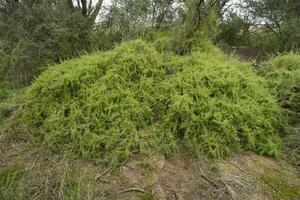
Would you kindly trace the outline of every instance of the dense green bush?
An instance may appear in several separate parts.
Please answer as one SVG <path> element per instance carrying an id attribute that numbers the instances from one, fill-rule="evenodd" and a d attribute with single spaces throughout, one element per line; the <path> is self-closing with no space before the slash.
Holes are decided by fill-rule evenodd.
<path id="1" fill-rule="evenodd" d="M 160 38 L 154 41 L 154 45 L 157 51 L 162 52 L 166 52 L 170 51 L 169 52 L 173 51 L 173 39 L 170 37 L 164 37 Z"/>
<path id="2" fill-rule="evenodd" d="M 288 161 L 299 167 L 299 161 L 300 151 L 299 147 L 300 143 L 300 133 L 299 129 L 300 121 L 300 55 L 293 53 L 289 53 L 287 54 L 278 56 L 266 62 L 262 68 L 261 73 L 266 78 L 269 87 L 271 91 L 278 99 L 285 112 L 284 112 L 287 118 L 288 123 L 286 129 L 288 134 L 284 138 L 285 150 Z"/>
<path id="3" fill-rule="evenodd" d="M 300 54 L 290 53 L 289 54 L 283 55 L 276 57 L 265 63 L 264 67 L 262 69 L 262 73 L 266 78 L 268 82 L 269 87 L 273 93 L 277 96 L 281 104 L 289 114 L 299 114 L 300 110 Z"/>
<path id="4" fill-rule="evenodd" d="M 173 53 L 179 55 L 185 55 L 189 54 L 193 51 L 202 51 L 200 52 L 207 51 L 211 52 L 215 51 L 219 51 L 213 44 L 213 43 L 210 39 L 206 37 L 204 32 L 200 31 L 195 32 L 193 36 L 194 37 L 189 38 L 184 35 L 186 33 L 182 32 L 178 32 L 174 31 L 175 32 L 171 34 L 167 34 L 167 32 L 160 32 L 162 33 L 157 32 L 156 35 L 153 40 L 153 44 L 157 51 L 161 52 L 159 53 L 166 52 Z M 157 36 L 161 35 L 161 37 Z"/>
<path id="5" fill-rule="evenodd" d="M 188 56 L 172 56 L 158 53 L 155 48 L 144 42 L 138 40 L 123 44 L 111 51 L 103 53 L 98 53 L 69 61 L 51 67 L 42 74 L 26 92 L 22 118 L 25 128 L 36 138 L 48 145 L 51 150 L 58 151 L 64 146 L 79 155 L 100 157 L 104 162 L 115 164 L 128 159 L 134 155 L 145 156 L 155 151 L 159 151 L 169 154 L 179 145 L 183 145 L 196 155 L 205 152 L 215 157 L 224 157 L 240 149 L 250 150 L 271 155 L 278 155 L 279 141 L 276 131 L 280 124 L 280 108 L 274 99 L 264 87 L 264 81 L 253 72 L 248 64 L 224 56 L 218 52 L 195 52 Z"/>
<path id="6" fill-rule="evenodd" d="M 119 43 L 122 41 L 122 37 L 121 33 L 115 30 L 104 30 L 99 27 L 98 27 L 94 30 L 92 30 L 91 35 L 92 46 L 94 46 L 94 49 L 101 50 L 109 50 L 113 48 Z"/>

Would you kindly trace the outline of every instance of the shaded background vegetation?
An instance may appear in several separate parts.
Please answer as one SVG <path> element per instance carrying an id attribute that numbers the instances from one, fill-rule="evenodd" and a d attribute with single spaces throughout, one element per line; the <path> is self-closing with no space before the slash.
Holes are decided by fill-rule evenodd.
<path id="1" fill-rule="evenodd" d="M 14 85 L 27 85 L 44 69 L 50 64 L 96 50 L 106 50 L 111 48 L 121 41 L 137 38 L 141 38 L 154 42 L 159 40 L 158 45 L 164 50 L 171 50 L 179 54 L 186 54 L 190 51 L 195 41 L 204 41 L 208 39 L 222 46 L 234 46 L 245 45 L 257 48 L 262 52 L 273 53 L 279 51 L 297 50 L 300 42 L 299 29 L 299 2 L 295 0 L 291 1 L 273 0 L 247 1 L 213 0 L 206 1 L 198 0 L 113 0 L 104 7 L 102 0 L 92 2 L 85 0 L 76 1 L 68 0 L 0 0 L 0 69 L 2 82 Z"/>

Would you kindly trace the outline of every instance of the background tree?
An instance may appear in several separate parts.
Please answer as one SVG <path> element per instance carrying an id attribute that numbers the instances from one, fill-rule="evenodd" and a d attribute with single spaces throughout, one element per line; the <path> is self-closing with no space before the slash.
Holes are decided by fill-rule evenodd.
<path id="1" fill-rule="evenodd" d="M 263 29 L 276 37 L 279 45 L 279 50 L 282 51 L 289 49 L 295 45 L 300 45 L 293 42 L 299 37 L 300 18 L 300 14 L 299 9 L 300 2 L 296 0 L 249 0 L 245 1 L 245 5 L 243 11 L 250 16 L 252 21 L 251 23 L 258 28 L 263 28 Z"/>
<path id="2" fill-rule="evenodd" d="M 161 24 L 166 18 L 169 14 L 169 16 L 173 16 L 173 4 L 176 2 L 173 0 L 153 0 L 151 1 L 152 19 L 152 27 L 160 28 Z"/>
<path id="3" fill-rule="evenodd" d="M 247 41 L 247 45 L 257 46 L 264 51 L 266 46 L 270 49 L 284 51 L 299 48 L 300 44 L 300 11 L 300 3 L 296 0 L 250 0 L 240 1 L 239 5 L 233 3 L 229 0 L 113 0 L 99 18 L 98 16 L 103 4 L 103 0 L 0 0 L 0 57 L 1 80 L 15 84 L 28 84 L 45 67 L 50 63 L 57 63 L 62 60 L 78 56 L 84 52 L 89 52 L 95 49 L 107 50 L 114 47 L 116 43 L 136 38 L 142 38 L 148 41 L 157 43 L 163 49 L 172 49 L 175 53 L 184 54 L 189 53 L 193 46 L 200 46 L 204 42 L 215 42 L 222 41 L 232 45 Z M 229 16 L 227 6 L 233 6 L 238 12 Z"/>
<path id="4" fill-rule="evenodd" d="M 218 35 L 218 41 L 224 42 L 232 46 L 243 45 L 247 44 L 249 39 L 248 40 L 249 34 L 250 24 L 246 22 L 246 20 L 236 14 L 237 13 L 231 12 L 220 24 L 220 29 Z"/>
<path id="5" fill-rule="evenodd" d="M 81 12 L 82 16 L 89 18 L 90 23 L 92 24 L 95 22 L 96 18 L 98 15 L 103 3 L 103 0 L 100 0 L 96 1 L 95 6 L 93 6 L 93 0 L 76 0 L 76 2 L 75 6 L 73 0 L 67 0 L 67 4 L 70 10 L 71 9 L 73 11 L 79 10 Z"/>
<path id="6" fill-rule="evenodd" d="M 49 63 L 60 62 L 60 60 L 76 56 L 81 52 L 92 50 L 93 44 L 91 40 L 91 33 L 93 29 L 95 20 L 100 10 L 103 1 L 99 0 L 93 7 L 91 1 L 76 1 L 80 4 L 75 5 L 72 1 L 66 0 L 17 0 L 13 1 L 9 0 L 0 0 L 0 44 L 2 59 L 6 61 L 1 63 L 0 67 L 5 73 L 1 74 L 1 79 L 13 84 L 27 84 Z"/>
<path id="7" fill-rule="evenodd" d="M 213 12 L 218 16 L 216 17 L 221 17 L 223 8 L 229 0 L 184 0 L 185 4 L 187 8 L 187 14 L 186 21 L 187 27 L 189 34 L 194 32 L 198 30 L 205 18 Z"/>

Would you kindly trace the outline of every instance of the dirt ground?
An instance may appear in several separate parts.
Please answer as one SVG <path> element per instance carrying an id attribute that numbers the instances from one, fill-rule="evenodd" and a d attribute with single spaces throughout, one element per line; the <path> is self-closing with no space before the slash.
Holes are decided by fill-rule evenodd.
<path id="1" fill-rule="evenodd" d="M 24 193 L 24 199 L 84 199 L 107 200 L 113 199 L 128 200 L 140 199 L 149 200 L 189 200 L 212 199 L 247 199 L 251 200 L 282 199 L 300 199 L 300 181 L 299 172 L 286 162 L 250 153 L 245 153 L 217 162 L 213 162 L 208 159 L 196 159 L 180 152 L 173 158 L 166 158 L 160 154 L 156 154 L 149 162 L 149 166 L 144 166 L 138 159 L 132 160 L 114 169 L 99 164 L 95 161 L 80 159 L 72 159 L 67 155 L 52 155 L 41 149 L 33 149 L 24 143 L 13 143 L 7 148 L 1 145 L 0 172 L 0 192 L 8 192 L 7 188 L 14 184 L 1 184 L 1 178 L 4 179 L 5 172 L 17 167 L 23 172 L 14 189 Z M 78 198 L 69 198 L 64 189 L 70 190 L 70 183 L 80 184 L 77 189 L 84 193 Z"/>
<path id="2" fill-rule="evenodd" d="M 245 46 L 227 46 L 222 48 L 223 52 L 224 52 L 227 54 L 232 54 L 243 60 L 248 61 L 256 62 L 260 62 L 265 60 L 268 59 L 269 56 L 260 52 L 257 48 Z"/>

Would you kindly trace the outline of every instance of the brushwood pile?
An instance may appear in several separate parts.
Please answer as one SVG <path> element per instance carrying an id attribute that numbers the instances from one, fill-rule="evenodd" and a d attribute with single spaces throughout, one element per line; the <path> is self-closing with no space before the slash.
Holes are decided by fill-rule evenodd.
<path id="1" fill-rule="evenodd" d="M 49 68 L 41 74 L 25 93 L 22 117 L 23 126 L 36 142 L 45 144 L 54 152 L 65 148 L 77 155 L 100 158 L 104 163 L 117 164 L 136 156 L 143 158 L 148 156 L 155 152 L 160 152 L 170 156 L 181 147 L 195 155 L 205 154 L 217 158 L 223 158 L 237 151 L 248 150 L 264 154 L 277 156 L 280 150 L 280 141 L 278 131 L 281 126 L 281 109 L 275 96 L 269 91 L 266 81 L 252 70 L 250 65 L 233 58 L 224 55 L 217 50 L 213 51 L 195 51 L 188 55 L 182 56 L 159 52 L 150 44 L 139 40 L 124 43 L 109 52 L 100 52 L 67 61 Z"/>

